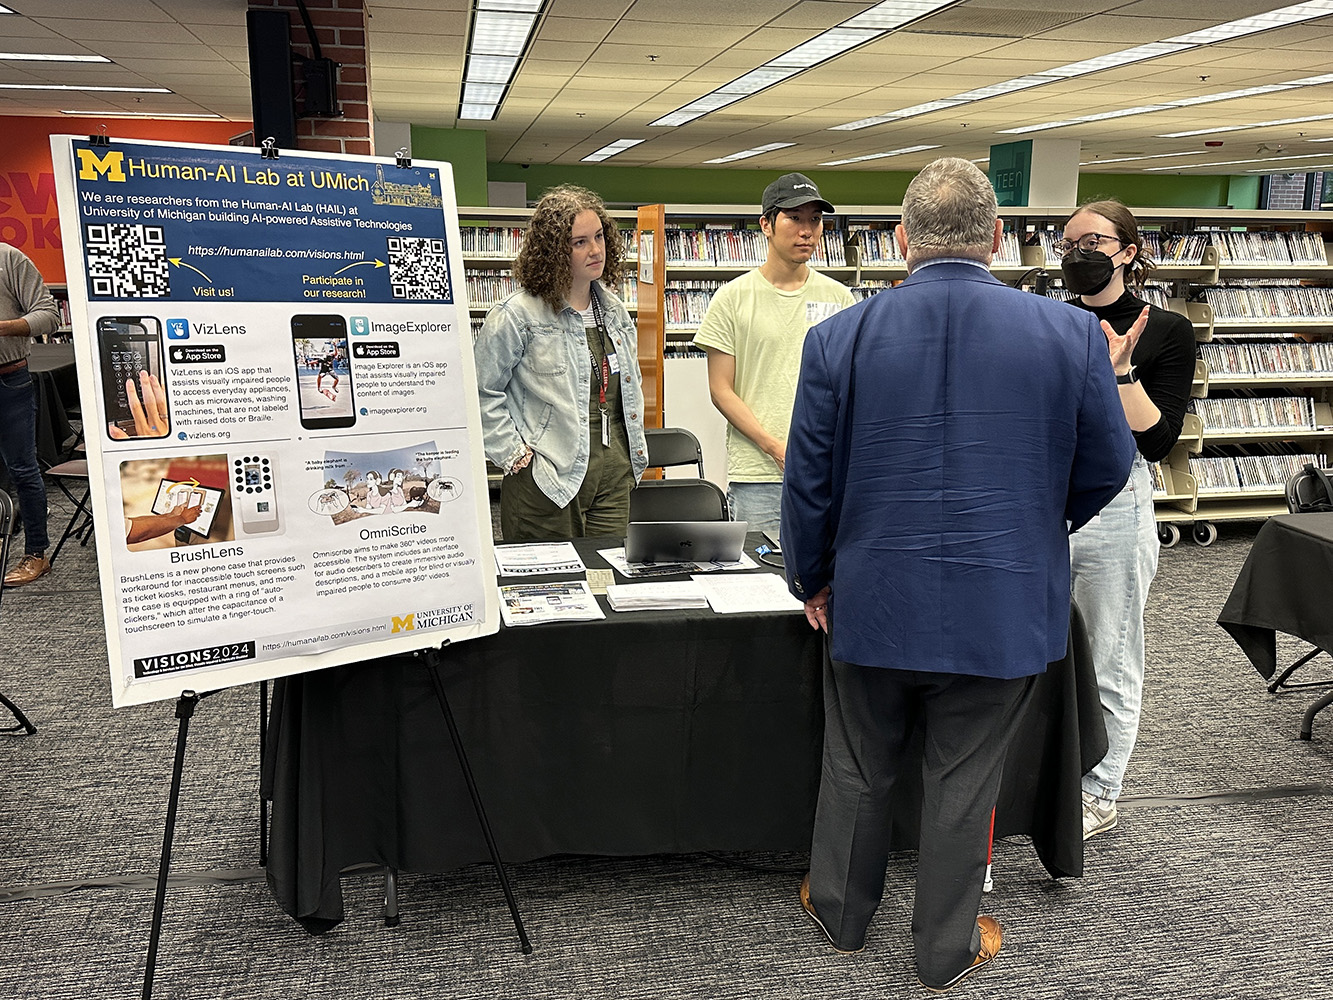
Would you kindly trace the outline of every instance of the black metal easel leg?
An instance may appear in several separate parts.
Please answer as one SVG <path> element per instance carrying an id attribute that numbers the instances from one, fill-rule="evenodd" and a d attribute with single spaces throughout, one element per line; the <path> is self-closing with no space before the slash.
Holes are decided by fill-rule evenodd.
<path id="1" fill-rule="evenodd" d="M 37 732 L 36 728 L 19 708 L 4 695 L 0 693 L 0 703 L 13 715 L 18 725 L 4 731 L 16 731 L 21 728 L 30 736 Z"/>
<path id="2" fill-rule="evenodd" d="M 439 651 L 429 649 L 426 653 L 427 668 L 448 729 L 489 852 L 496 871 L 519 938 L 523 954 L 531 954 L 533 949 L 525 931 L 517 905 L 476 785 L 464 747 L 448 702 L 443 683 L 439 673 Z"/>
<path id="3" fill-rule="evenodd" d="M 1333 703 L 1333 691 L 1330 691 L 1309 706 L 1303 718 L 1299 735 L 1301 740 L 1312 740 L 1312 729 L 1315 716 L 1326 707 Z"/>
<path id="4" fill-rule="evenodd" d="M 174 833 L 189 723 L 201 695 L 191 691 L 186 691 L 181 694 L 176 707 L 176 717 L 179 721 L 172 780 L 166 817 L 162 849 L 147 956 L 142 996 L 144 1000 L 151 1000 L 152 987 L 159 944 Z"/>
<path id="5" fill-rule="evenodd" d="M 259 692 L 260 705 L 259 736 L 259 765 L 261 789 L 259 797 L 259 864 L 262 869 L 267 866 L 268 845 L 268 803 L 263 794 L 262 788 L 264 773 L 268 723 L 268 681 L 260 681 Z"/>

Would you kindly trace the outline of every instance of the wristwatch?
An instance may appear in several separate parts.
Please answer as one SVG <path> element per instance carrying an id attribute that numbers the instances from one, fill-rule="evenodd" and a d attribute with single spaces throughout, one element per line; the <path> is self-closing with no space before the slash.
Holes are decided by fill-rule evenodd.
<path id="1" fill-rule="evenodd" d="M 1132 384 L 1138 382 L 1138 375 L 1135 367 L 1132 367 L 1127 373 L 1116 375 L 1116 381 L 1118 385 L 1123 385 Z"/>

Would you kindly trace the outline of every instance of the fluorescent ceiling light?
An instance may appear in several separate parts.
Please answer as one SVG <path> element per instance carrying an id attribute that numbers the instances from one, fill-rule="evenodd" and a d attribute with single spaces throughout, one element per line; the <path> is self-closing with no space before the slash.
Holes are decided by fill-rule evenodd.
<path id="1" fill-rule="evenodd" d="M 1 52 L 0 61 L 39 61 L 64 62 L 110 63 L 111 59 L 98 55 L 78 55 L 62 54 Z"/>
<path id="2" fill-rule="evenodd" d="M 797 144 L 791 142 L 776 142 L 745 150 L 719 158 L 703 161 L 708 164 L 720 164 L 748 158 L 779 149 L 791 147 Z"/>
<path id="3" fill-rule="evenodd" d="M 6 90 L 34 90 L 57 91 L 86 92 L 148 93 L 173 93 L 169 89 L 157 87 L 138 87 L 79 85 L 35 84 L 25 84 L 3 83 L 0 88 Z"/>
<path id="4" fill-rule="evenodd" d="M 1182 169 L 1210 168 L 1258 162 L 1272 162 L 1299 159 L 1308 159 L 1321 157 L 1327 155 L 1321 151 L 1316 153 L 1271 157 L 1261 157 L 1241 159 L 1229 161 L 1221 161 L 1203 164 L 1196 163 L 1157 167 L 1143 168 L 1145 172 Z"/>
<path id="5" fill-rule="evenodd" d="M 1333 82 L 1333 73 L 1320 76 L 1307 77 L 1283 83 L 1223 92 L 1162 102 L 1154 105 L 1141 106 L 1075 117 L 1069 119 L 999 130 L 999 134 L 1023 134 L 1068 126 L 1200 105 L 1239 98 L 1283 91 Z"/>
<path id="6" fill-rule="evenodd" d="M 492 120 L 498 112 L 498 105 L 460 104 L 459 118 L 465 120 Z"/>
<path id="7" fill-rule="evenodd" d="M 740 77 L 649 123 L 649 127 L 675 127 L 686 123 L 759 91 L 883 36 L 890 31 L 942 9 L 956 5 L 963 0 L 885 0 L 804 42 Z M 727 95 L 729 99 L 721 103 L 710 103 L 719 95 Z"/>
<path id="8" fill-rule="evenodd" d="M 108 118 L 137 118 L 183 120 L 220 120 L 223 116 L 212 113 L 177 113 L 107 110 L 61 110 L 61 114 L 70 116 Z"/>
<path id="9" fill-rule="evenodd" d="M 985 99 L 1049 82 L 1057 82 L 1182 51 L 1333 14 L 1333 0 L 1311 0 L 1301 3 L 1156 42 L 1152 42 L 1038 72 L 911 108 L 887 113 L 832 127 L 832 130 L 856 130 L 950 107 Z M 1010 134 L 1040 130 L 1102 118 L 1080 118 L 1023 129 L 1003 130 Z M 1310 84 L 1297 82 L 1277 89 Z M 1255 89 L 1254 93 L 1269 93 L 1273 90 Z M 1207 103 L 1207 100 L 1195 100 L 1191 103 Z M 1212 100 L 1230 99 L 1215 96 Z M 1186 106 L 1175 102 L 1170 106 Z"/>
<path id="10" fill-rule="evenodd" d="M 516 73 L 520 61 L 531 43 L 537 21 L 545 6 L 546 0 L 475 0 L 458 114 L 460 120 L 489 121 L 496 117 Z"/>
<path id="11" fill-rule="evenodd" d="M 478 11 L 475 16 L 469 53 L 518 57 L 525 51 L 531 31 L 536 20 L 536 15 Z"/>
<path id="12" fill-rule="evenodd" d="M 1099 165 L 1103 164 L 1127 162 L 1149 159 L 1202 155 L 1208 151 L 1202 150 L 1135 156 L 1080 162 L 1079 166 Z"/>
<path id="13" fill-rule="evenodd" d="M 16 12 L 0 4 L 0 15 L 9 14 L 13 14 Z"/>
<path id="14" fill-rule="evenodd" d="M 1226 126 L 1161 134 L 1157 135 L 1158 138 L 1176 138 L 1239 131 L 1263 127 L 1296 124 L 1314 121 L 1320 121 L 1333 119 L 1333 114 L 1323 114 L 1300 117 L 1270 120 L 1239 125 Z"/>
<path id="15" fill-rule="evenodd" d="M 607 159 L 643 142 L 645 139 L 620 139 L 582 158 L 580 162 L 597 162 Z"/>
<path id="16" fill-rule="evenodd" d="M 1301 172 L 1308 172 L 1333 169 L 1333 163 L 1327 163 L 1323 164 L 1309 164 L 1305 165 L 1301 168 Z M 1247 168 L 1245 172 L 1250 173 L 1292 173 L 1292 171 L 1288 171 L 1281 168 Z"/>
<path id="17" fill-rule="evenodd" d="M 1333 142 L 1333 138 L 1311 138 L 1304 141 L 1320 143 L 1329 142 Z"/>
<path id="18" fill-rule="evenodd" d="M 916 152 L 940 148 L 939 144 L 933 145 L 916 145 L 879 153 L 870 154 L 844 159 L 820 163 L 819 166 L 832 166 L 841 165 L 891 157 Z"/>

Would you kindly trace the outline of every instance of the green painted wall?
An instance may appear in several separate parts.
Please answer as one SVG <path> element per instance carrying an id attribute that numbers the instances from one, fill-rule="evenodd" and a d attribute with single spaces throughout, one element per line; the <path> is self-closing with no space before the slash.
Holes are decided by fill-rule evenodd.
<path id="1" fill-rule="evenodd" d="M 780 174 L 775 170 L 635 168 L 600 165 L 530 165 L 491 163 L 487 168 L 489 180 L 526 182 L 528 200 L 536 200 L 544 190 L 562 183 L 577 183 L 598 192 L 608 203 L 630 205 L 649 203 L 753 204 L 756 216 L 763 188 Z M 1258 176 L 1173 176 L 1098 173 L 1080 175 L 1078 190 L 1079 202 L 1110 196 L 1134 207 L 1257 207 L 1259 185 Z M 898 171 L 806 171 L 833 205 L 899 205 L 913 173 Z M 414 153 L 426 156 L 416 145 L 417 127 L 413 129 Z M 460 196 L 460 204 L 486 204 L 467 202 Z"/>
<path id="2" fill-rule="evenodd" d="M 414 125 L 411 128 L 412 155 L 416 158 L 449 162 L 453 169 L 457 204 L 465 206 L 483 206 L 489 203 L 487 194 L 488 166 L 486 161 L 485 134 L 482 130 L 456 130 Z"/>
<path id="3" fill-rule="evenodd" d="M 654 203 L 752 204 L 757 217 L 763 189 L 781 174 L 781 170 L 635 168 L 598 165 L 530 165 L 492 163 L 487 167 L 490 181 L 526 182 L 528 200 L 536 200 L 546 189 L 564 183 L 580 184 L 597 192 L 607 203 L 632 205 Z M 836 206 L 842 204 L 873 205 L 899 204 L 913 174 L 909 172 L 819 171 L 803 171 L 817 184 L 822 195 Z"/>

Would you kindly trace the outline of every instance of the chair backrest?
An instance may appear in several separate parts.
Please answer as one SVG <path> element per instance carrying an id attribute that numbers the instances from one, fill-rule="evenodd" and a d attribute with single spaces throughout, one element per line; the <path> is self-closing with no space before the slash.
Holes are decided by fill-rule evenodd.
<path id="1" fill-rule="evenodd" d="M 696 464 L 698 477 L 702 479 L 704 475 L 702 451 L 698 438 L 688 429 L 671 427 L 672 428 L 645 428 L 648 455 L 647 462 L 649 467 L 664 467 L 691 464 Z"/>
<path id="2" fill-rule="evenodd" d="M 0 544 L 6 543 L 13 533 L 16 526 L 16 510 L 13 500 L 6 491 L 0 489 Z"/>
<path id="3" fill-rule="evenodd" d="M 729 521 L 725 494 L 716 484 L 704 479 L 673 479 L 643 482 L 632 490 L 630 496 L 630 521 Z"/>

